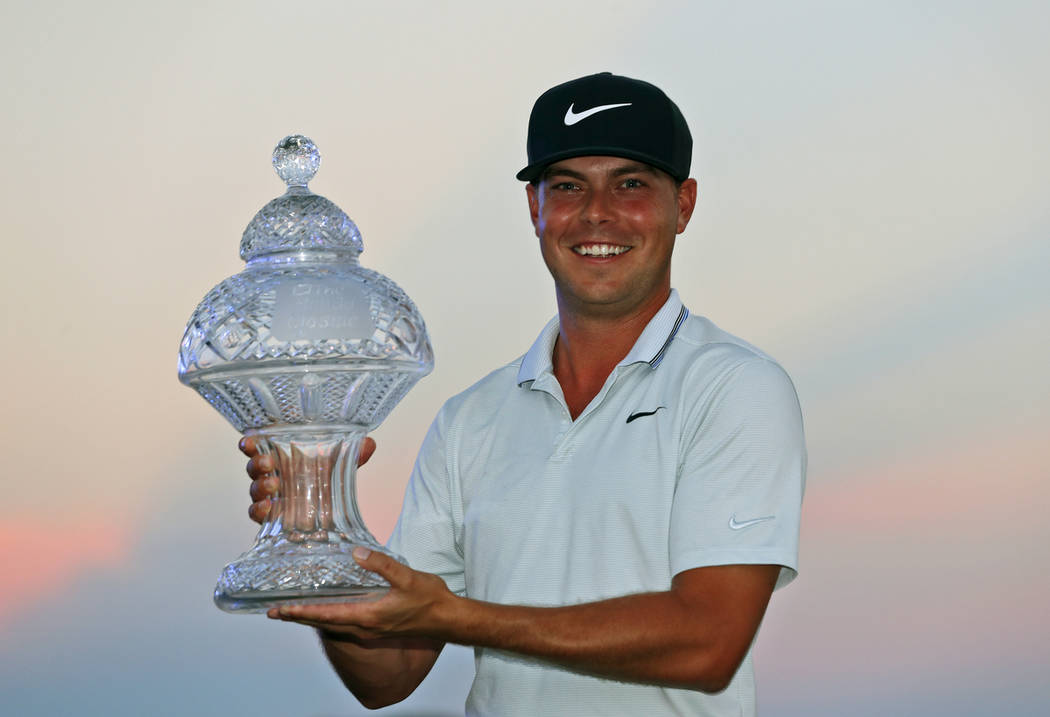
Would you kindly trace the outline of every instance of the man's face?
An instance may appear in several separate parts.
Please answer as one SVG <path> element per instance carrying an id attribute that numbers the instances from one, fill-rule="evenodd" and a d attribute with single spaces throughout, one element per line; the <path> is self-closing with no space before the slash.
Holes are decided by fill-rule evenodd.
<path id="1" fill-rule="evenodd" d="M 666 299 L 670 288 L 670 262 L 676 235 L 684 231 L 696 203 L 696 182 L 690 178 L 677 187 L 669 175 L 641 162 L 616 157 L 588 156 L 559 161 L 547 168 L 537 186 L 527 185 L 530 212 L 544 260 L 555 281 L 560 311 L 575 311 L 579 316 L 626 317 L 642 311 L 656 312 Z"/>

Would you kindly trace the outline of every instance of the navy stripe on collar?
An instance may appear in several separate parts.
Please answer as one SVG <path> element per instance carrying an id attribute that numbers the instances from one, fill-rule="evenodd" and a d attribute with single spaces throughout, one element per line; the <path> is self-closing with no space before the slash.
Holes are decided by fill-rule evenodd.
<path id="1" fill-rule="evenodd" d="M 663 358 L 672 341 L 689 313 L 686 307 L 682 306 L 678 316 L 665 342 L 657 353 L 648 363 L 652 368 L 656 368 Z"/>

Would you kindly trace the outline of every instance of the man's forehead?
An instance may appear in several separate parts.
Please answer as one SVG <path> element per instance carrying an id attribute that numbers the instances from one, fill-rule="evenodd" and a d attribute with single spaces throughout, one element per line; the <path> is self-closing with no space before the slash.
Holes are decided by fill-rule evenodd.
<path id="1" fill-rule="evenodd" d="M 590 172 L 599 172 L 605 174 L 620 174 L 640 172 L 660 176 L 667 175 L 662 170 L 640 161 L 626 158 L 600 155 L 587 155 L 558 161 L 547 166 L 542 173 L 542 177 L 560 174 L 577 175 Z"/>

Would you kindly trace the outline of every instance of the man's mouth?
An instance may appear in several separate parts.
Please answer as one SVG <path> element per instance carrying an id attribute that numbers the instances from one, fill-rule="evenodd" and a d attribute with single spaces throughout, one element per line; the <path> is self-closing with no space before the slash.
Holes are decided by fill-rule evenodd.
<path id="1" fill-rule="evenodd" d="M 584 244 L 572 246 L 572 249 L 576 254 L 584 256 L 606 257 L 619 255 L 629 251 L 632 247 L 600 243 L 595 244 Z"/>

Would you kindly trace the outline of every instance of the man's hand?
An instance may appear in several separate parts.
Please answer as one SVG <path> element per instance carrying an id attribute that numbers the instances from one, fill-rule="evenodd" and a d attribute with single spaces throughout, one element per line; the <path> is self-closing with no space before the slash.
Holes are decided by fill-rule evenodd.
<path id="1" fill-rule="evenodd" d="M 276 473 L 272 456 L 260 453 L 255 439 L 249 436 L 243 436 L 238 445 L 239 449 L 250 458 L 246 468 L 248 474 L 253 480 L 249 491 L 252 502 L 249 508 L 249 517 L 254 521 L 261 524 L 267 519 L 271 506 L 271 498 L 278 493 L 279 479 Z M 376 442 L 370 437 L 365 437 L 361 444 L 358 461 L 358 467 L 364 465 L 376 450 Z"/>
<path id="2" fill-rule="evenodd" d="M 414 570 L 382 553 L 359 546 L 352 551 L 355 561 L 365 569 L 378 573 L 390 583 L 391 587 L 388 593 L 377 601 L 304 605 L 292 605 L 273 608 L 268 612 L 269 618 L 295 622 L 318 628 L 326 639 L 349 638 L 359 640 L 399 637 L 417 637 L 438 638 L 458 599 L 448 589 L 444 581 L 438 576 Z"/>
<path id="3" fill-rule="evenodd" d="M 433 615 L 456 599 L 440 577 L 413 570 L 382 553 L 359 546 L 352 551 L 355 561 L 366 569 L 380 574 L 390 582 L 391 590 L 377 601 L 283 606 L 268 610 L 268 617 L 318 628 L 326 655 L 345 685 L 365 707 L 374 709 L 396 703 L 411 694 L 428 673 L 445 644 L 432 637 L 433 626 L 439 622 Z"/>

